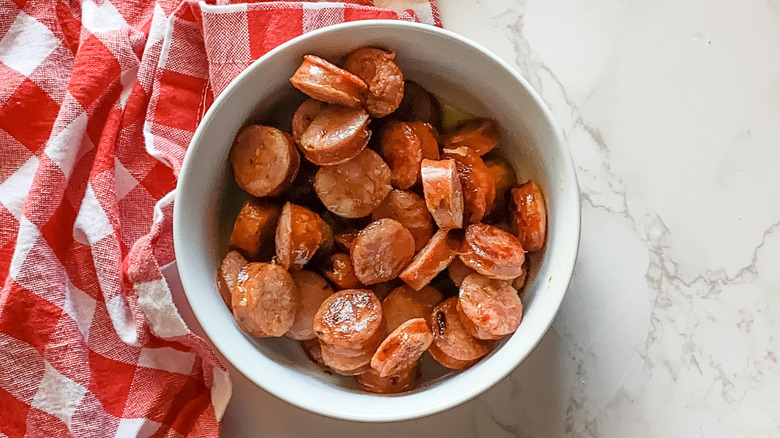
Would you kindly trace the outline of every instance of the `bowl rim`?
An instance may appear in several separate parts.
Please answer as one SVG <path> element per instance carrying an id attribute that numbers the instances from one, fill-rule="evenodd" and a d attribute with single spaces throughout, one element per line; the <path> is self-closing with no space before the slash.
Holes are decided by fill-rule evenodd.
<path id="1" fill-rule="evenodd" d="M 194 315 L 211 343 L 234 368 L 255 384 L 285 402 L 314 413 L 338 419 L 369 422 L 398 421 L 423 417 L 447 410 L 472 399 L 496 384 L 512 371 L 535 349 L 554 321 L 570 283 L 579 248 L 581 231 L 581 205 L 575 167 L 561 130 L 548 107 L 526 79 L 514 68 L 490 50 L 467 38 L 451 31 L 426 24 L 396 20 L 377 19 L 348 22 L 330 26 L 306 33 L 281 44 L 254 61 L 225 87 L 202 118 L 191 140 L 183 161 L 177 185 L 176 195 L 188 191 L 183 183 L 194 177 L 190 171 L 194 146 L 199 143 L 210 120 L 232 94 L 234 89 L 256 68 L 266 60 L 305 40 L 315 39 L 324 34 L 352 28 L 365 28 L 389 26 L 442 35 L 479 52 L 493 61 L 510 74 L 529 94 L 538 108 L 543 118 L 552 128 L 555 145 L 564 162 L 562 166 L 568 184 L 572 187 L 568 203 L 574 203 L 566 221 L 569 226 L 556 232 L 567 234 L 568 251 L 560 251 L 557 256 L 561 266 L 556 268 L 556 278 L 550 280 L 560 292 L 555 296 L 554 310 L 535 335 L 535 339 L 527 350 L 513 353 L 507 364 L 495 361 L 486 374 L 491 377 L 480 380 L 472 380 L 473 385 L 447 397 L 439 397 L 436 404 L 410 407 L 389 413 L 375 412 L 370 414 L 347 412 L 332 405 L 313 398 L 291 396 L 280 383 L 270 379 L 257 378 L 257 373 L 241 364 L 240 355 L 214 341 L 218 328 L 205 306 L 197 305 L 200 295 L 195 292 L 199 286 L 179 269 L 182 288 Z M 187 237 L 181 203 L 174 201 L 173 216 L 174 253 L 183 253 L 182 241 Z M 394 397 L 402 402 L 404 395 Z M 436 391 L 435 387 L 422 392 Z"/>

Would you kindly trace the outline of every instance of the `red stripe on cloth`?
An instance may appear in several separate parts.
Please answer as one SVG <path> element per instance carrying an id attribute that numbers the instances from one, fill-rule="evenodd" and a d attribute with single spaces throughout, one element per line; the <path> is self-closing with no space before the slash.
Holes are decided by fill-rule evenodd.
<path id="1" fill-rule="evenodd" d="M 20 285 L 10 278 L 6 283 L 3 294 L 4 303 L 3 310 L 0 314 L 0 332 L 6 334 L 29 344 L 42 355 L 49 339 L 56 327 L 63 310 Z"/>
<path id="2" fill-rule="evenodd" d="M 121 68 L 117 59 L 101 40 L 87 31 L 88 35 L 80 44 L 68 87 L 68 91 L 75 97 L 84 109 L 88 108 L 100 97 L 110 91 L 113 85 L 118 83 Z"/>
<path id="3" fill-rule="evenodd" d="M 0 420 L 0 431 L 10 438 L 23 438 L 27 432 L 26 419 L 30 406 L 20 401 L 11 394 L 6 391 L 0 385 Z"/>
<path id="4" fill-rule="evenodd" d="M 55 5 L 55 10 L 58 23 L 63 35 L 63 43 L 74 55 L 77 53 L 78 49 L 81 30 L 81 23 L 76 19 L 68 6 L 58 0 Z"/>
<path id="5" fill-rule="evenodd" d="M 44 146 L 50 134 L 60 108 L 58 104 L 39 86 L 27 77 L 14 92 L 5 104 L 0 107 L 0 127 L 29 149 L 34 155 Z"/>
<path id="6" fill-rule="evenodd" d="M 88 389 L 100 402 L 104 410 L 115 417 L 121 418 L 124 412 L 133 379 L 136 369 L 136 365 L 129 364 L 108 358 L 91 350 L 89 353 L 89 361 L 91 373 L 90 383 Z"/>
<path id="7" fill-rule="evenodd" d="M 160 95 L 155 112 L 155 123 L 175 128 L 194 132 L 200 115 L 199 111 L 202 105 L 204 89 L 207 83 L 206 79 L 175 72 L 170 70 L 164 70 L 160 78 L 158 91 Z"/>
<path id="8" fill-rule="evenodd" d="M 303 8 L 300 4 L 270 9 L 255 9 L 256 5 L 250 5 L 247 14 L 249 29 L 249 43 L 252 59 L 256 59 L 277 46 L 303 33 L 302 23 L 303 17 Z"/>

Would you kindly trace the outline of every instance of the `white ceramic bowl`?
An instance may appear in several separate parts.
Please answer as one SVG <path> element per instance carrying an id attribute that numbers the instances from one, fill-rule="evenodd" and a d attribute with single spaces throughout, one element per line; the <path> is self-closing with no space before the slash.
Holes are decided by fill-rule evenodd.
<path id="1" fill-rule="evenodd" d="M 396 421 L 433 414 L 473 398 L 503 378 L 529 354 L 553 321 L 569 283 L 578 248 L 580 224 L 580 205 L 575 171 L 558 126 L 540 98 L 517 72 L 489 51 L 456 34 L 427 25 L 384 20 L 347 23 L 312 32 L 284 44 L 260 58 L 234 80 L 216 100 L 203 119 L 189 147 L 180 176 L 174 211 L 174 239 L 178 267 L 185 293 L 200 324 L 219 351 L 250 380 L 285 401 L 322 415 L 357 421 Z M 546 248 L 531 258 L 533 266 L 525 298 L 524 320 L 515 334 L 500 343 L 497 349 L 466 372 L 447 372 L 436 364 L 423 363 L 423 381 L 415 391 L 398 395 L 375 395 L 356 390 L 352 378 L 324 374 L 305 357 L 297 342 L 286 338 L 254 340 L 240 331 L 220 297 L 215 284 L 215 275 L 221 256 L 225 254 L 232 222 L 246 196 L 234 183 L 227 156 L 237 130 L 247 121 L 288 123 L 302 96 L 288 82 L 304 55 L 311 53 L 335 60 L 354 49 L 366 45 L 376 45 L 394 49 L 403 73 L 454 107 L 495 119 L 502 128 L 502 149 L 522 180 L 534 179 L 546 195 L 548 214 L 548 238 Z"/>

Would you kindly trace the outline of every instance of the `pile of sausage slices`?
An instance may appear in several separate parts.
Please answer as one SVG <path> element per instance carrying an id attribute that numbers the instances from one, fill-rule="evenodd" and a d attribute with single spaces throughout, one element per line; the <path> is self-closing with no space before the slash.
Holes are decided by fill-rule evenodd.
<path id="1" fill-rule="evenodd" d="M 413 389 L 421 377 L 419 362 L 426 350 L 445 368 L 462 369 L 472 366 L 494 348 L 495 340 L 515 332 L 522 319 L 521 295 L 527 270 L 526 252 L 541 249 L 546 237 L 546 212 L 542 191 L 531 181 L 518 186 L 512 168 L 497 153 L 501 130 L 492 119 L 470 118 L 442 130 L 442 111 L 438 99 L 414 82 L 405 80 L 392 51 L 367 46 L 348 54 L 341 68 L 317 56 L 307 55 L 291 80 L 292 85 L 309 97 L 295 112 L 289 133 L 272 126 L 248 125 L 237 134 L 229 156 L 237 184 L 251 195 L 235 221 L 229 246 L 217 276 L 220 292 L 242 330 L 253 337 L 288 337 L 299 341 L 311 359 L 339 374 L 355 376 L 358 387 L 374 393 L 395 393 Z"/>

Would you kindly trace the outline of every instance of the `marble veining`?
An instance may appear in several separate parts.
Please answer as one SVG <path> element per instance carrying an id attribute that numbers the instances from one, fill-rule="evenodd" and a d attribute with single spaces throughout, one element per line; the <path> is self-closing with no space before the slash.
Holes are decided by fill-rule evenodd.
<path id="1" fill-rule="evenodd" d="M 707 0 L 642 2 L 633 0 L 438 0 L 444 26 L 484 45 L 515 66 L 542 96 L 564 131 L 578 172 L 583 208 L 581 249 L 573 280 L 555 323 L 534 352 L 506 379 L 474 400 L 449 411 L 423 419 L 391 424 L 357 424 L 322 418 L 290 406 L 257 389 L 234 372 L 234 397 L 225 417 L 224 436 L 254 436 L 259 429 L 271 436 L 384 436 L 579 437 L 780 437 L 780 341 L 780 204 L 777 193 L 780 188 L 780 52 L 780 2 L 773 0 Z"/>

